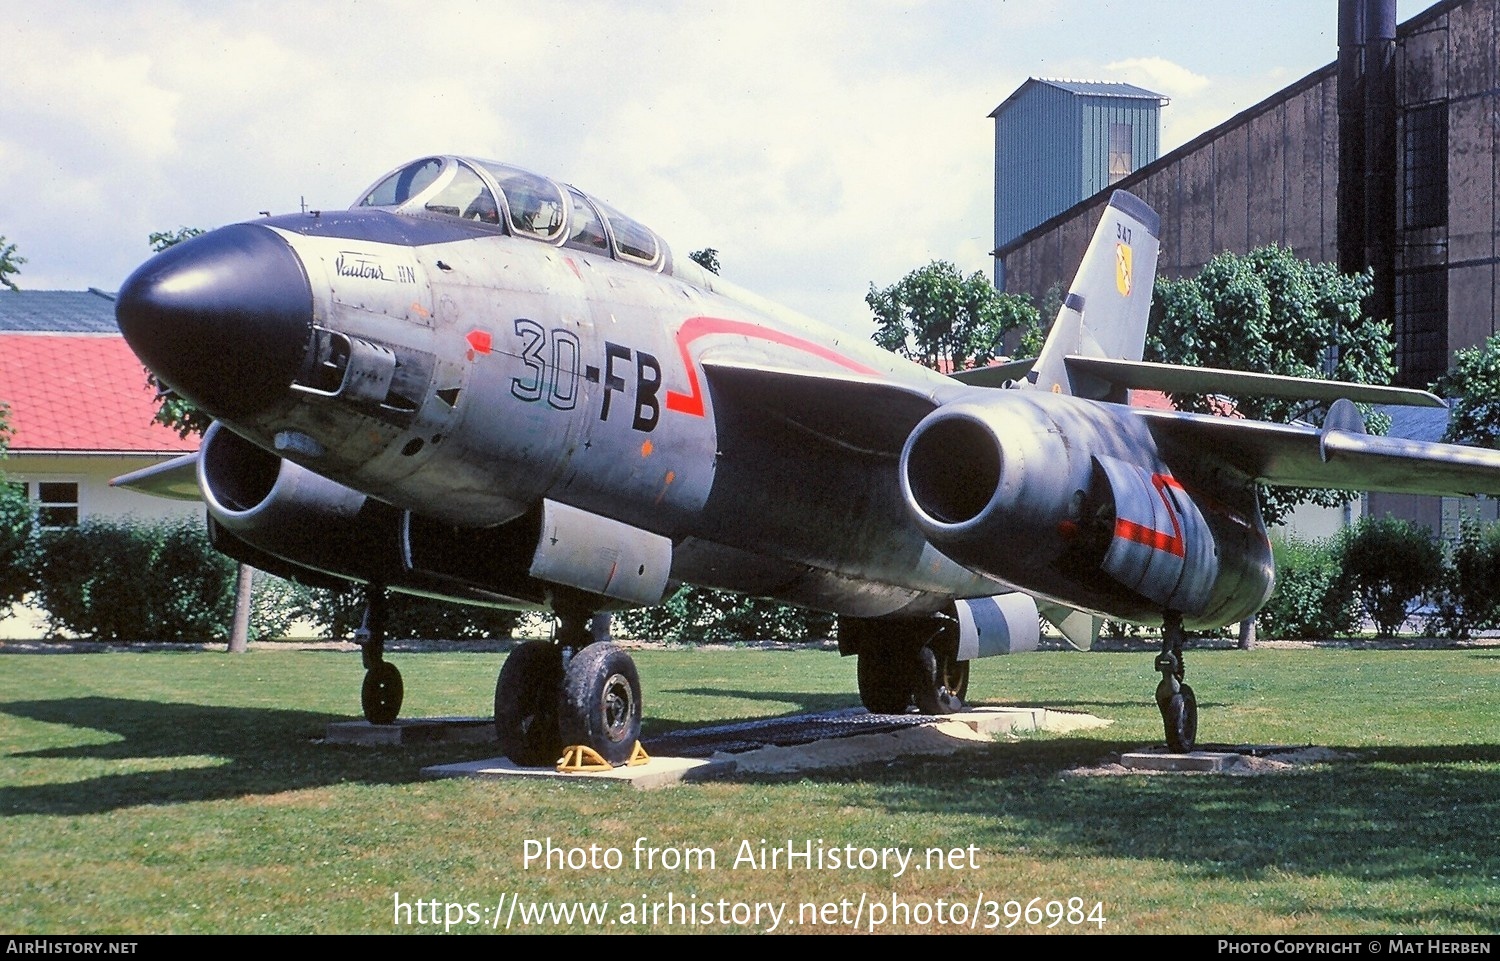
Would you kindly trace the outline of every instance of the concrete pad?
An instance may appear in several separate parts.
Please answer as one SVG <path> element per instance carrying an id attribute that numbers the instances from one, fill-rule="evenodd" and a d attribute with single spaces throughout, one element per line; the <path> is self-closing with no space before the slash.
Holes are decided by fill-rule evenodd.
<path id="1" fill-rule="evenodd" d="M 734 771 L 734 764 L 715 760 L 672 758 L 655 758 L 643 765 L 618 767 L 605 772 L 559 772 L 551 768 L 521 767 L 503 757 L 469 762 L 430 766 L 421 770 L 422 776 L 432 778 L 476 778 L 495 779 L 516 777 L 525 778 L 609 783 L 644 790 L 659 788 L 691 780 L 705 780 L 723 777 Z"/>
<path id="2" fill-rule="evenodd" d="M 1122 754 L 1120 764 L 1126 768 L 1137 770 L 1218 773 L 1227 772 L 1239 766 L 1243 757 L 1238 753 L 1195 751 L 1186 754 L 1171 753 L 1137 752 Z"/>
<path id="3" fill-rule="evenodd" d="M 327 743 L 378 746 L 441 742 L 456 743 L 484 743 L 497 741 L 497 736 L 493 720 L 488 718 L 464 717 L 400 719 L 389 725 L 376 725 L 364 720 L 328 723 L 325 738 Z"/>
<path id="4" fill-rule="evenodd" d="M 790 773 L 861 765 L 910 755 L 943 756 L 994 745 L 996 737 L 1038 731 L 1066 731 L 1107 725 L 1113 722 L 1088 715 L 1037 708 L 981 708 L 955 715 L 918 720 L 904 726 L 867 733 L 857 733 L 788 745 L 769 745 L 742 751 L 714 753 L 708 760 L 658 757 L 645 765 L 618 768 L 605 772 L 558 772 L 550 768 L 520 767 L 503 758 L 434 766 L 421 771 L 425 777 L 534 778 L 601 781 L 648 789 L 689 781 L 721 778 L 737 774 Z M 742 739 L 749 724 L 737 724 L 730 744 Z M 768 725 L 786 722 L 785 717 L 767 720 Z"/>
<path id="5" fill-rule="evenodd" d="M 984 707 L 948 716 L 944 720 L 957 721 L 968 725 L 979 733 L 997 736 L 1038 731 L 1058 733 L 1109 726 L 1113 721 L 1087 714 L 1072 712 L 1064 712 L 1040 707 L 1028 708 Z"/>

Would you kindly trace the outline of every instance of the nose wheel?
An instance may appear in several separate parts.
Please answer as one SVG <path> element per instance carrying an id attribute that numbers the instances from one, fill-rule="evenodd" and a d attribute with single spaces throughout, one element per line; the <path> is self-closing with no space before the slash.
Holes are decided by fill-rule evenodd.
<path id="1" fill-rule="evenodd" d="M 404 687 L 401 675 L 397 667 L 383 659 L 386 619 L 386 595 L 383 588 L 372 584 L 368 589 L 364 614 L 361 626 L 355 633 L 356 642 L 361 646 L 362 658 L 366 671 L 361 690 L 361 703 L 365 718 L 372 724 L 391 725 L 397 718 L 403 701 Z"/>

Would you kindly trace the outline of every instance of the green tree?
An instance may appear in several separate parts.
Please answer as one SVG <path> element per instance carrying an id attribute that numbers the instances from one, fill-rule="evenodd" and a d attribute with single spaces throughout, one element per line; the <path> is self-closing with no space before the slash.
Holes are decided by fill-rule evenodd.
<path id="1" fill-rule="evenodd" d="M 720 274 L 720 264 L 717 251 L 714 247 L 689 252 L 689 258 L 707 270 L 715 274 Z"/>
<path id="2" fill-rule="evenodd" d="M 986 365 L 1002 354 L 1005 334 L 1039 327 L 1038 313 L 1028 299 L 998 292 L 981 271 L 964 278 L 956 266 L 946 261 L 935 261 L 908 274 L 897 283 L 880 290 L 872 283 L 865 298 L 878 326 L 871 339 L 880 346 L 930 368 L 948 372 Z"/>
<path id="3" fill-rule="evenodd" d="M 1443 440 L 1500 450 L 1500 334 L 1487 339 L 1483 345 L 1458 350 L 1455 354 L 1453 368 L 1433 386 L 1437 392 L 1450 399 L 1450 420 Z"/>
<path id="4" fill-rule="evenodd" d="M 149 233 L 148 240 L 153 253 L 159 253 L 177 244 L 201 235 L 205 233 L 204 229 L 193 227 L 181 226 L 174 231 Z"/>
<path id="5" fill-rule="evenodd" d="M 18 286 L 12 279 L 13 275 L 20 273 L 20 265 L 26 263 L 26 258 L 18 256 L 16 243 L 8 242 L 5 236 L 0 235 L 0 286 L 14 290 L 19 290 Z"/>
<path id="6" fill-rule="evenodd" d="M 21 600 L 34 586 L 33 558 L 34 526 L 31 506 L 23 490 L 9 481 L 0 469 L 0 618 L 8 617 L 12 605 Z M 8 406 L 0 401 L 0 463 L 6 458 L 11 430 L 8 425 Z"/>
<path id="7" fill-rule="evenodd" d="M 1395 374 L 1390 324 L 1364 316 L 1363 303 L 1373 289 L 1370 274 L 1345 274 L 1330 264 L 1315 264 L 1296 257 L 1289 248 L 1272 245 L 1242 255 L 1223 253 L 1211 260 L 1195 278 L 1156 281 L 1145 359 L 1190 366 L 1213 367 L 1388 385 Z M 1248 418 L 1282 423 L 1297 419 L 1319 422 L 1323 412 L 1302 401 L 1248 396 L 1233 398 L 1234 410 Z M 1346 492 L 1276 489 L 1262 490 L 1262 506 L 1267 522 L 1279 522 L 1296 504 L 1310 502 L 1333 507 L 1350 499 Z M 1173 396 L 1180 409 L 1222 414 L 1223 400 L 1202 396 Z"/>

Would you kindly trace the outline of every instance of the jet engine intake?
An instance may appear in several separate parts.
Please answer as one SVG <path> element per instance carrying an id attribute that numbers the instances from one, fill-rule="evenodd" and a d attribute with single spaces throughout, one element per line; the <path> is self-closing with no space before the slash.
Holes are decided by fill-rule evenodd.
<path id="1" fill-rule="evenodd" d="M 253 548 L 307 567 L 348 578 L 389 582 L 399 575 L 401 511 L 265 451 L 215 422 L 205 434 L 198 461 L 198 482 L 213 522 Z"/>

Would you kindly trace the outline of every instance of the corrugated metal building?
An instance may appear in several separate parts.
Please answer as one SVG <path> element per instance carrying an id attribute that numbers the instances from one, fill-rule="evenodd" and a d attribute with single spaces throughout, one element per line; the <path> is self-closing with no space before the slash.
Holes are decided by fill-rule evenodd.
<path id="1" fill-rule="evenodd" d="M 1160 108 L 1168 102 L 1166 97 L 1131 84 L 1031 78 L 1023 84 L 988 115 L 995 120 L 995 247 L 1000 248 L 1059 212 L 1121 180 L 1159 154 Z M 1004 287 L 1004 259 L 997 259 L 997 285 Z"/>
<path id="2" fill-rule="evenodd" d="M 1284 244 L 1306 259 L 1338 262 L 1349 269 L 1372 268 L 1376 278 L 1375 315 L 1392 317 L 1401 384 L 1425 387 L 1448 367 L 1454 350 L 1480 343 L 1497 331 L 1500 296 L 1500 0 L 1445 0 L 1397 27 L 1394 0 L 1341 0 L 1340 58 L 1118 182 L 1153 205 L 1163 217 L 1160 271 L 1167 276 L 1191 275 L 1220 251 L 1245 252 L 1268 243 Z M 1042 298 L 1049 286 L 1072 277 L 1111 188 L 1107 188 L 996 247 L 1005 289 Z"/>

